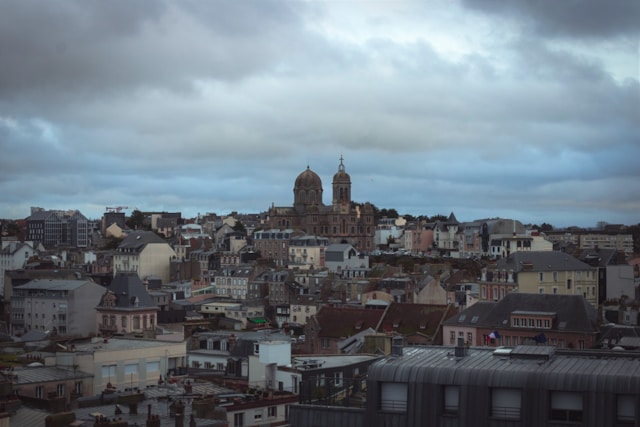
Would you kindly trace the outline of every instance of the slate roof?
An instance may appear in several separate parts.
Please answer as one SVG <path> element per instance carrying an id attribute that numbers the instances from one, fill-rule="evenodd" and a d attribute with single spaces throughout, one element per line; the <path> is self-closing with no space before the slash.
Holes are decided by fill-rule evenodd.
<path id="1" fill-rule="evenodd" d="M 590 334 L 598 333 L 597 312 L 583 296 L 576 295 L 533 294 L 523 293 L 509 293 L 501 300 L 497 302 L 478 302 L 460 313 L 448 319 L 444 324 L 450 326 L 458 325 L 463 326 L 494 329 L 510 328 L 510 313 L 517 312 L 556 313 L 556 320 L 551 330 L 563 332 L 574 332 Z"/>
<path id="2" fill-rule="evenodd" d="M 148 293 L 143 283 L 136 273 L 118 273 L 114 278 L 108 288 L 108 290 L 114 293 L 116 297 L 115 307 L 105 307 L 103 308 L 115 309 L 138 310 L 152 308 L 158 308 Z M 101 299 L 98 307 L 103 307 L 103 304 L 106 292 Z M 137 306 L 135 302 L 137 297 Z"/>
<path id="3" fill-rule="evenodd" d="M 581 252 L 580 259 L 587 264 L 600 267 L 604 267 L 608 265 L 613 265 L 618 251 L 615 249 L 600 249 L 591 248 L 587 249 L 583 249 Z"/>
<path id="4" fill-rule="evenodd" d="M 514 272 L 527 271 L 539 272 L 564 271 L 587 271 L 595 269 L 589 265 L 566 253 L 553 251 L 531 251 L 529 252 L 515 252 L 510 254 L 508 258 L 499 259 L 495 267 L 500 270 L 513 270 Z"/>
<path id="5" fill-rule="evenodd" d="M 15 385 L 34 384 L 49 382 L 57 382 L 77 379 L 92 378 L 93 374 L 86 373 L 78 370 L 68 369 L 52 366 L 42 366 L 40 367 L 22 367 L 14 368 L 12 375 L 15 375 L 12 381 Z"/>
<path id="6" fill-rule="evenodd" d="M 74 280 L 46 279 L 45 280 L 39 279 L 35 279 L 23 285 L 16 286 L 15 289 L 28 290 L 38 290 L 61 291 L 70 291 L 75 290 L 89 283 L 94 283 L 93 281 L 87 280 Z"/>
<path id="7" fill-rule="evenodd" d="M 356 334 L 362 330 L 369 328 L 376 329 L 377 325 L 384 314 L 384 310 L 376 309 L 369 309 L 323 306 L 315 317 L 316 321 L 320 328 L 319 337 L 343 338 L 351 336 Z"/>
<path id="8" fill-rule="evenodd" d="M 126 252 L 126 250 L 133 250 L 134 252 L 138 252 L 142 250 L 148 244 L 166 243 L 167 242 L 155 233 L 150 231 L 133 231 L 122 241 L 118 247 L 118 252 Z"/>
<path id="9" fill-rule="evenodd" d="M 442 322 L 456 313 L 453 304 L 445 305 L 416 304 L 410 303 L 397 303 L 395 302 L 390 304 L 386 310 L 383 318 L 377 328 L 378 332 L 388 332 L 395 331 L 405 336 L 417 333 L 432 337 L 436 335 L 441 326 Z"/>

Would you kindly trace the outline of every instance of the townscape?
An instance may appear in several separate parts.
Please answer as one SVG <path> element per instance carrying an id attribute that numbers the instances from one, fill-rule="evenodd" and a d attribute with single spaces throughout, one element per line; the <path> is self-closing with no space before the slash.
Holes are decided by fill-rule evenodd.
<path id="1" fill-rule="evenodd" d="M 459 221 L 455 214 L 415 217 L 353 200 L 350 178 L 342 158 L 331 181 L 331 202 L 324 205 L 322 179 L 308 167 L 294 179 L 292 206 L 270 206 L 264 213 L 219 215 L 211 213 L 185 219 L 180 212 L 145 212 L 124 206 L 107 206 L 101 219 L 87 219 L 79 210 L 60 211 L 34 207 L 26 218 L 1 221 L 0 288 L 3 292 L 1 367 L 3 425 L 90 426 L 340 426 L 469 425 L 471 419 L 501 420 L 502 425 L 551 425 L 568 420 L 583 425 L 638 425 L 640 396 L 640 266 L 638 226 L 603 224 L 591 229 L 555 229 L 548 224 L 524 224 L 515 218 L 493 218 Z"/>

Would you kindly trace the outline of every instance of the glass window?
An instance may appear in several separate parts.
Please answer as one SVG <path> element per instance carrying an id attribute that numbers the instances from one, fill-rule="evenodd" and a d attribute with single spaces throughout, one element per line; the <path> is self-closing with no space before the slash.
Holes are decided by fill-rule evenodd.
<path id="1" fill-rule="evenodd" d="M 583 397 L 581 393 L 577 392 L 563 392 L 557 391 L 551 392 L 550 401 L 550 420 L 567 421 L 582 421 L 583 417 Z"/>
<path id="2" fill-rule="evenodd" d="M 459 410 L 459 400 L 460 386 L 444 386 L 444 414 L 457 414 Z"/>
<path id="3" fill-rule="evenodd" d="M 158 372 L 160 369 L 160 362 L 158 361 L 150 361 L 152 362 L 147 362 L 146 369 L 147 373 L 154 372 Z"/>
<path id="4" fill-rule="evenodd" d="M 636 402 L 636 397 L 632 395 L 617 395 L 617 409 L 616 416 L 618 421 L 627 422 L 634 422 L 636 419 L 636 407 L 635 400 Z"/>
<path id="5" fill-rule="evenodd" d="M 521 390 L 514 389 L 495 388 L 491 390 L 491 417 L 502 419 L 520 419 L 521 407 Z"/>
<path id="6" fill-rule="evenodd" d="M 407 406 L 407 395 L 408 387 L 406 383 L 382 383 L 380 391 L 380 409 L 384 411 L 402 412 L 406 412 Z"/>
<path id="7" fill-rule="evenodd" d="M 138 372 L 138 365 L 137 363 L 135 364 L 127 364 L 125 365 L 125 369 L 124 371 L 125 375 L 137 374 Z"/>

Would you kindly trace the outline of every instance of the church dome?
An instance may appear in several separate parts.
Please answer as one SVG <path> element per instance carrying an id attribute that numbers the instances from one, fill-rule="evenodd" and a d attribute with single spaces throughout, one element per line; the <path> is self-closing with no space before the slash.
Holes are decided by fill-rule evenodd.
<path id="1" fill-rule="evenodd" d="M 315 189 L 322 190 L 322 183 L 320 177 L 307 166 L 307 169 L 298 176 L 295 181 L 294 189 L 304 190 Z"/>

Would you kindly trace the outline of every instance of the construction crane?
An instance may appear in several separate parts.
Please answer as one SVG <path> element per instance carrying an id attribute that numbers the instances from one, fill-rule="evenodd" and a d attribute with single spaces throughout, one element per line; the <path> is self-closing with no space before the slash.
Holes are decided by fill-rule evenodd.
<path id="1" fill-rule="evenodd" d="M 128 208 L 127 206 L 118 206 L 116 207 L 106 207 L 106 211 L 109 212 L 120 212 L 125 209 L 129 209 Z"/>

